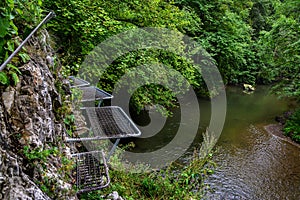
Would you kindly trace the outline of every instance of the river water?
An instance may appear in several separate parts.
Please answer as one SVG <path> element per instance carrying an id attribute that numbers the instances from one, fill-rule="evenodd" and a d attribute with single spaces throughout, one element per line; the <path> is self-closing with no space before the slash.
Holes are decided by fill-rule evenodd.
<path id="1" fill-rule="evenodd" d="M 217 144 L 218 150 L 213 159 L 218 165 L 215 174 L 209 177 L 207 181 L 210 185 L 211 189 L 206 196 L 207 199 L 263 199 L 267 200 L 272 199 L 279 199 L 300 200 L 300 148 L 283 141 L 271 135 L 264 130 L 263 126 L 274 122 L 274 117 L 280 114 L 288 108 L 287 102 L 277 100 L 274 96 L 268 95 L 268 87 L 259 87 L 253 94 L 249 95 L 241 94 L 238 88 L 228 88 L 227 93 L 228 106 L 226 122 L 221 136 Z"/>
<path id="2" fill-rule="evenodd" d="M 217 164 L 214 174 L 208 177 L 206 181 L 210 186 L 210 188 L 205 195 L 205 199 L 223 200 L 232 199 L 255 199 L 260 200 L 279 199 L 300 200 L 300 148 L 289 143 L 282 141 L 266 132 L 263 126 L 274 122 L 274 117 L 282 113 L 287 110 L 289 106 L 287 102 L 268 94 L 269 90 L 266 86 L 259 86 L 253 94 L 244 94 L 240 88 L 234 87 L 227 88 L 226 92 L 227 96 L 227 113 L 224 128 L 216 146 L 217 150 L 213 157 L 213 161 Z M 156 136 L 148 138 L 143 138 L 135 140 L 136 146 L 136 151 L 154 150 L 162 147 L 171 139 L 176 132 L 177 126 L 180 122 L 180 112 L 174 110 L 174 116 Z M 210 101 L 199 99 L 199 103 L 201 112 L 201 119 L 198 131 L 198 135 L 185 155 L 180 158 L 178 162 L 187 162 L 189 157 L 192 153 L 194 148 L 198 148 L 201 143 L 201 135 L 210 121 Z M 147 124 L 147 117 L 141 115 L 136 118 L 139 125 Z"/>

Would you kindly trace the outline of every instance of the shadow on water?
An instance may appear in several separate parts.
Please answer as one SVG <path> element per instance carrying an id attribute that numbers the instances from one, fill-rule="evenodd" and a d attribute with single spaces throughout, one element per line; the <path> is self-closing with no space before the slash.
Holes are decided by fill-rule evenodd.
<path id="1" fill-rule="evenodd" d="M 263 128 L 263 126 L 274 122 L 274 117 L 281 114 L 288 109 L 289 105 L 286 101 L 280 100 L 273 96 L 268 94 L 268 87 L 259 86 L 253 94 L 244 94 L 240 88 L 234 87 L 227 88 L 227 113 L 224 128 L 216 146 L 218 150 L 214 155 L 213 159 L 217 164 L 216 172 L 206 180 L 211 188 L 206 195 L 206 199 L 266 199 L 283 199 L 300 200 L 300 148 L 280 140 L 268 134 Z M 176 133 L 180 123 L 180 111 L 178 109 L 174 111 L 174 117 L 164 120 L 157 116 L 151 117 L 146 113 L 133 117 L 136 123 L 140 125 L 143 134 L 149 135 L 149 137 L 141 138 L 135 140 L 136 148 L 133 150 L 137 152 L 154 151 L 162 147 L 170 142 Z M 201 115 L 198 133 L 192 145 L 186 154 L 179 160 L 182 162 L 187 162 L 189 157 L 192 153 L 194 148 L 198 148 L 202 141 L 201 134 L 205 131 L 210 119 L 210 101 L 199 99 L 200 113 Z M 158 120 L 153 124 L 164 123 L 164 127 L 160 130 L 150 129 L 157 134 L 153 135 L 144 132 L 142 127 L 150 123 L 151 120 Z M 190 112 L 193 112 L 192 107 Z"/>

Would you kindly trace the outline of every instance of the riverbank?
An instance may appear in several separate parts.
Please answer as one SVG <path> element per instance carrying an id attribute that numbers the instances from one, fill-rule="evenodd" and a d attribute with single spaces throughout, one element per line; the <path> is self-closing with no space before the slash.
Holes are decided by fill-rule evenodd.
<path id="1" fill-rule="evenodd" d="M 281 140 L 289 143 L 300 148 L 300 144 L 299 144 L 294 141 L 289 137 L 285 136 L 282 130 L 283 129 L 283 125 L 282 125 L 278 123 L 276 124 L 271 124 L 264 126 L 264 128 L 268 133 L 277 138 Z"/>

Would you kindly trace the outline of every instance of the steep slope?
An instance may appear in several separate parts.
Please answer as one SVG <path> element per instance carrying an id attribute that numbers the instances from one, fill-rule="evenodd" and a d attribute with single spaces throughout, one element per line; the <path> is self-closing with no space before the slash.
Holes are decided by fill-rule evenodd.
<path id="1" fill-rule="evenodd" d="M 74 199 L 75 196 L 70 183 L 72 179 L 70 176 L 72 163 L 69 159 L 69 148 L 64 145 L 63 141 L 63 137 L 65 133 L 62 118 L 57 114 L 62 108 L 61 97 L 55 85 L 55 79 L 49 68 L 54 68 L 53 64 L 54 54 L 48 43 L 49 36 L 45 30 L 39 33 L 36 37 L 32 38 L 26 48 L 31 60 L 18 69 L 21 71 L 20 80 L 16 86 L 0 87 L 0 183 L 0 199 Z"/>

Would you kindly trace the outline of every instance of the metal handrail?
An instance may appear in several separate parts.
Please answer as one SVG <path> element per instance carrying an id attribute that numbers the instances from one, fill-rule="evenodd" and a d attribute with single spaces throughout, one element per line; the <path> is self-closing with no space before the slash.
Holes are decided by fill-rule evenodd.
<path id="1" fill-rule="evenodd" d="M 4 69 L 6 66 L 11 60 L 20 50 L 24 45 L 32 36 L 41 26 L 52 18 L 56 16 L 54 12 L 52 11 L 49 12 L 49 13 L 40 23 L 26 38 L 18 47 L 7 59 L 0 67 L 0 71 Z"/>

